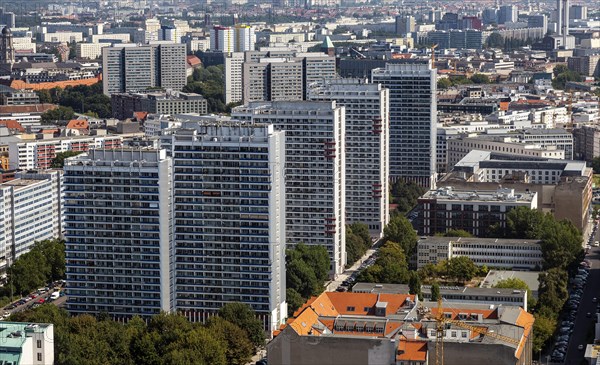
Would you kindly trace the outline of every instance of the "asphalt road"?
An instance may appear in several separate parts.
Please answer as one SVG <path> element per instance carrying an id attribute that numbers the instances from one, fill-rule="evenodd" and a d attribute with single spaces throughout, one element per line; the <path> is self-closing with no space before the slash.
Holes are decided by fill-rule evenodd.
<path id="1" fill-rule="evenodd" d="M 571 335 L 569 345 L 565 359 L 564 365 L 580 365 L 584 359 L 585 349 L 587 342 L 587 335 L 591 327 L 595 325 L 596 309 L 597 303 L 592 303 L 594 297 L 600 299 L 600 248 L 596 247 L 591 247 L 589 253 L 585 258 L 591 261 L 591 267 L 587 282 L 581 300 L 574 326 L 574 330 Z M 600 240 L 600 228 L 596 231 L 594 240 Z M 584 345 L 583 351 L 578 349 L 578 345 Z M 586 316 L 587 312 L 592 314 L 591 319 Z"/>
<path id="2" fill-rule="evenodd" d="M 51 292 L 48 292 L 41 295 L 39 295 L 35 298 L 30 301 L 11 310 L 3 310 L 5 309 L 0 310 L 0 312 L 5 313 L 13 314 L 27 309 L 33 304 L 37 302 L 40 298 L 44 298 L 47 301 L 51 295 Z M 56 300 L 51 302 L 51 303 L 60 307 L 61 306 L 65 304 L 67 297 L 63 296 L 64 297 L 60 297 Z"/>

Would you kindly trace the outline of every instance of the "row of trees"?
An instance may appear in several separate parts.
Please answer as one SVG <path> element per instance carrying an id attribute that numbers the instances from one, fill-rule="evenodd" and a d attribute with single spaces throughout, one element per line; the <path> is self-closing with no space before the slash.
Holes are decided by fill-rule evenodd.
<path id="1" fill-rule="evenodd" d="M 347 266 L 350 266 L 363 256 L 372 245 L 372 243 L 368 227 L 365 223 L 354 223 L 346 227 L 346 244 Z"/>
<path id="2" fill-rule="evenodd" d="M 240 303 L 227 304 L 220 310 L 219 315 L 212 318 L 204 325 L 187 321 L 184 317 L 174 314 L 162 314 L 154 316 L 147 322 L 136 316 L 126 324 L 116 322 L 101 314 L 98 318 L 88 315 L 70 317 L 66 311 L 50 304 L 43 305 L 36 309 L 17 313 L 12 316 L 11 320 L 22 322 L 54 323 L 55 363 L 59 365 L 77 365 L 81 364 L 96 365 L 124 365 L 145 364 L 149 365 L 170 364 L 188 364 L 241 365 L 249 363 L 258 346 L 264 345 L 264 332 L 262 324 L 248 306 Z"/>
<path id="3" fill-rule="evenodd" d="M 530 307 L 535 316 L 533 345 L 535 353 L 539 353 L 551 338 L 556 328 L 560 312 L 568 297 L 568 270 L 573 269 L 584 257 L 582 246 L 582 236 L 578 229 L 569 221 L 565 220 L 558 221 L 549 213 L 545 214 L 537 210 L 533 210 L 523 207 L 512 209 L 507 215 L 506 228 L 492 227 L 498 237 L 502 236 L 512 238 L 540 240 L 545 272 L 541 273 L 539 277 L 538 303 L 530 303 Z M 504 283 L 502 287 L 518 289 L 529 289 L 525 284 L 516 280 Z"/>
<path id="4" fill-rule="evenodd" d="M 394 214 L 405 214 L 412 210 L 417 205 L 417 199 L 425 193 L 425 189 L 416 183 L 410 182 L 405 182 L 400 180 L 391 185 L 390 195 L 391 203 L 398 205 L 393 213 Z"/>
<path id="5" fill-rule="evenodd" d="M 219 65 L 217 66 L 210 66 L 206 68 L 201 67 L 194 69 L 192 76 L 188 77 L 188 82 L 182 91 L 195 93 L 203 95 L 207 101 L 208 112 L 225 112 L 229 108 L 225 105 L 224 82 L 224 65 Z"/>
<path id="6" fill-rule="evenodd" d="M 462 285 L 476 277 L 485 276 L 489 271 L 486 265 L 479 267 L 468 257 L 464 256 L 459 256 L 447 260 L 443 260 L 434 265 L 435 264 L 428 264 L 418 270 L 418 275 L 423 282 L 432 283 L 438 280 L 442 280 L 450 284 L 455 284 Z"/>
<path id="7" fill-rule="evenodd" d="M 63 89 L 58 87 L 53 88 L 49 90 L 40 90 L 36 92 L 40 98 L 40 102 L 47 103 L 57 104 L 64 107 L 69 108 L 75 112 L 101 118 L 110 118 L 112 115 L 112 110 L 110 98 L 103 93 L 103 87 L 101 82 L 89 86 L 85 85 L 69 86 Z M 56 120 L 69 120 L 63 115 L 57 115 L 57 117 L 62 117 L 62 119 L 53 119 Z M 63 110 L 68 111 L 68 109 Z"/>
<path id="8" fill-rule="evenodd" d="M 324 246 L 320 246 L 306 245 L 302 243 L 298 243 L 294 248 L 286 250 L 286 295 L 288 306 L 288 310 L 290 317 L 309 297 L 318 295 L 323 291 L 325 282 L 328 278 L 330 267 L 330 261 L 328 252 Z"/>
<path id="9" fill-rule="evenodd" d="M 479 84 L 488 84 L 492 82 L 487 75 L 477 73 L 469 78 L 462 76 L 458 77 L 446 78 L 439 79 L 437 84 L 438 88 L 444 90 L 458 85 Z"/>
<path id="10" fill-rule="evenodd" d="M 6 285 L 1 289 L 4 302 L 12 300 L 12 295 L 25 295 L 38 288 L 43 287 L 50 282 L 65 278 L 65 248 L 64 241 L 55 239 L 37 242 L 30 251 L 18 257 L 13 264 L 9 267 L 7 272 L 8 276 Z"/>

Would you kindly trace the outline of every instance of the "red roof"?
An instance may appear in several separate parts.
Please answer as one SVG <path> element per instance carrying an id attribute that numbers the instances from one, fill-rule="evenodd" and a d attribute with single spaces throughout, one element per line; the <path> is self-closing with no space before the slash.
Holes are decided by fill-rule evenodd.
<path id="1" fill-rule="evenodd" d="M 34 104 L 32 105 L 0 105 L 0 114 L 26 113 L 41 114 L 49 110 L 57 109 L 57 106 L 53 104 Z"/>
<path id="2" fill-rule="evenodd" d="M 147 116 L 148 116 L 148 112 L 140 111 L 136 112 L 134 112 L 134 117 L 136 120 L 137 121 L 142 121 L 146 120 Z"/>
<path id="3" fill-rule="evenodd" d="M 74 119 L 76 120 L 71 120 L 68 122 L 67 129 L 85 129 L 85 130 L 89 129 L 88 121 L 84 119 Z"/>
<path id="4" fill-rule="evenodd" d="M 25 130 L 21 124 L 15 120 L 0 120 L 0 125 L 5 126 L 10 130 L 17 130 L 20 132 L 25 132 Z"/>
<path id="5" fill-rule="evenodd" d="M 193 55 L 188 55 L 187 58 L 187 62 L 190 66 L 195 67 L 200 66 L 202 65 L 202 61 L 197 57 Z"/>

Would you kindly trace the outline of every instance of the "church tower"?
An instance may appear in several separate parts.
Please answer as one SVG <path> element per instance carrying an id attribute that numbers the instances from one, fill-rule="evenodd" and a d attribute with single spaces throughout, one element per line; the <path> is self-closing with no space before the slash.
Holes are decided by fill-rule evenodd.
<path id="1" fill-rule="evenodd" d="M 2 29 L 0 37 L 0 64 L 9 64 L 11 65 L 15 63 L 15 53 L 13 45 L 13 37 L 10 28 L 7 26 Z"/>

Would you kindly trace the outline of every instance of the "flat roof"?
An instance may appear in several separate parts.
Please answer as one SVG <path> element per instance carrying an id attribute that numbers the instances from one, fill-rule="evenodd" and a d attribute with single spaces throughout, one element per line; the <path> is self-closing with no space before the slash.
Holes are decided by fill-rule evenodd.
<path id="1" fill-rule="evenodd" d="M 425 244 L 429 243 L 434 244 L 443 244 L 452 242 L 459 243 L 457 242 L 468 244 L 499 245 L 506 244 L 510 245 L 511 244 L 525 245 L 538 246 L 541 242 L 540 240 L 530 239 L 514 239 L 510 238 L 506 239 L 500 238 L 489 238 L 467 237 L 449 237 L 429 236 L 425 236 L 418 239 L 418 244 L 424 243 Z"/>
<path id="2" fill-rule="evenodd" d="M 497 270 L 490 270 L 482 283 L 479 287 L 486 288 L 491 288 L 501 281 L 507 279 L 513 278 L 517 278 L 524 281 L 532 292 L 537 292 L 539 288 L 539 283 L 538 278 L 541 272 L 521 271 Z"/>
<path id="3" fill-rule="evenodd" d="M 481 295 L 491 297 L 511 297 L 522 298 L 524 294 L 523 291 L 519 290 L 500 288 L 485 288 L 477 287 L 455 286 L 440 286 L 440 293 L 442 296 L 452 294 L 458 294 L 460 293 L 466 295 L 479 296 Z M 383 293 L 396 294 L 405 294 L 409 292 L 409 286 L 405 284 L 388 284 L 366 283 L 356 283 L 352 288 L 353 292 Z M 423 285 L 421 288 L 423 292 L 430 293 L 431 287 L 430 285 Z M 472 303 L 468 305 L 472 307 Z"/>
<path id="4" fill-rule="evenodd" d="M 499 189 L 495 191 L 485 190 L 456 190 L 451 187 L 440 187 L 440 188 L 426 192 L 420 199 L 432 199 L 454 201 L 486 202 L 529 203 L 536 199 L 537 193 L 528 191 L 522 192 L 517 192 L 512 189 Z"/>

